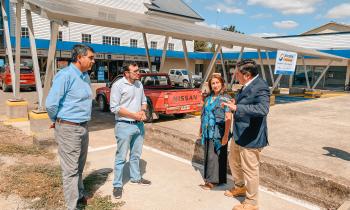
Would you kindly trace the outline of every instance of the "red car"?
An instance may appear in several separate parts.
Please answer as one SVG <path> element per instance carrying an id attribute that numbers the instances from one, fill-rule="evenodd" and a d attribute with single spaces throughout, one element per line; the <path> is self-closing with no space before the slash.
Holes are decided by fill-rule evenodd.
<path id="1" fill-rule="evenodd" d="M 20 68 L 20 88 L 29 88 L 33 90 L 37 89 L 36 88 L 35 80 L 35 76 L 33 71 L 30 67 L 24 66 Z M 0 81 L 1 87 L 4 92 L 7 92 L 11 90 L 12 89 L 12 85 L 10 69 L 9 66 L 5 66 L 7 67 L 1 67 L 0 70 Z"/>

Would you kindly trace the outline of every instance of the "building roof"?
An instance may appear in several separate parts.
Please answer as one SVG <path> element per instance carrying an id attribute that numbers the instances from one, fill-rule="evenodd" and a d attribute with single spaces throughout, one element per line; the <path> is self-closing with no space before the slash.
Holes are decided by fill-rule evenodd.
<path id="1" fill-rule="evenodd" d="M 149 11 L 154 11 L 168 14 L 181 16 L 187 18 L 195 19 L 197 21 L 204 21 L 204 19 L 196 12 L 184 2 L 181 0 L 152 0 L 150 1 L 151 3 L 150 4 L 146 3 L 145 4 Z"/>
<path id="2" fill-rule="evenodd" d="M 231 47 L 234 46 L 242 46 L 252 48 L 257 48 L 270 51 L 283 50 L 295 52 L 302 55 L 342 61 L 344 58 L 317 51 L 266 39 L 222 30 L 198 25 L 194 23 L 186 22 L 174 19 L 152 16 L 145 14 L 133 13 L 128 11 L 77 1 L 59 0 L 61 1 L 51 0 L 24 0 L 25 4 L 29 4 L 28 7 L 31 11 L 51 20 L 69 21 L 86 24 L 102 26 L 127 30 L 138 32 L 154 34 L 166 36 L 170 36 L 176 39 L 206 41 Z"/>
<path id="3" fill-rule="evenodd" d="M 300 35 L 315 34 L 329 33 L 342 32 L 350 32 L 350 25 L 337 23 L 335 22 L 330 22 L 323 25 L 305 32 Z"/>

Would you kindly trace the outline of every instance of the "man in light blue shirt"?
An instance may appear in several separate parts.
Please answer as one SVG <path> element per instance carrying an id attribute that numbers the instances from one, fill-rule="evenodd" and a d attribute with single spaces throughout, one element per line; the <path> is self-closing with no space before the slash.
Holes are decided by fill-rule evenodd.
<path id="1" fill-rule="evenodd" d="M 82 179 L 82 175 L 87 156 L 89 139 L 88 127 L 87 122 L 91 119 L 92 97 L 92 93 L 90 85 L 90 79 L 87 72 L 95 62 L 94 57 L 94 51 L 91 47 L 84 45 L 74 45 L 72 52 L 72 63 L 67 67 L 58 72 L 54 79 L 46 101 L 46 109 L 49 116 L 53 123 L 52 127 L 55 127 L 55 137 L 58 144 L 58 153 L 61 165 L 62 173 L 64 197 L 67 209 L 74 210 L 81 205 L 86 205 L 86 199 L 84 195 L 84 188 Z"/>
<path id="2" fill-rule="evenodd" d="M 150 185 L 151 182 L 141 177 L 139 163 L 141 156 L 144 138 L 144 124 L 143 122 L 146 118 L 147 100 L 145 96 L 143 86 L 139 79 L 139 70 L 136 63 L 130 63 L 125 65 L 123 70 L 124 77 L 115 82 L 112 87 L 110 97 L 110 109 L 115 115 L 116 124 L 115 127 L 115 133 L 117 144 L 117 149 L 115 159 L 113 189 L 113 196 L 116 198 L 121 198 L 123 189 L 123 184 L 122 180 L 123 176 L 123 169 L 125 164 L 128 151 L 130 148 L 130 178 L 132 184 L 146 185 Z"/>

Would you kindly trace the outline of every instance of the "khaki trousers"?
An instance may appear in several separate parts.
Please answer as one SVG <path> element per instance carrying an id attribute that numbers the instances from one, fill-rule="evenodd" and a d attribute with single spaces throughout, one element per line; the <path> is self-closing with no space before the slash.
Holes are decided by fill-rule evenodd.
<path id="1" fill-rule="evenodd" d="M 234 140 L 231 143 L 229 157 L 229 163 L 232 175 L 234 180 L 235 186 L 240 187 L 246 185 L 247 190 L 246 194 L 246 198 L 244 202 L 254 205 L 258 205 L 258 198 L 259 176 L 259 172 L 260 156 L 261 148 L 245 148 L 240 146 L 236 144 Z"/>

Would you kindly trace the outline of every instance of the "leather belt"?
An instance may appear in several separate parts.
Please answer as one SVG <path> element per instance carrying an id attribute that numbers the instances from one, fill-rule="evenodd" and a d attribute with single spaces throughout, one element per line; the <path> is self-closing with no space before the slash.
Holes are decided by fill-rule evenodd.
<path id="1" fill-rule="evenodd" d="M 142 122 L 140 121 L 135 121 L 121 120 L 117 120 L 117 122 L 121 122 L 131 124 L 136 124 Z"/>
<path id="2" fill-rule="evenodd" d="M 64 120 L 60 119 L 62 118 L 57 118 L 56 122 L 60 124 L 66 124 L 70 125 L 81 126 L 87 124 L 87 121 L 79 123 L 72 122 Z"/>

